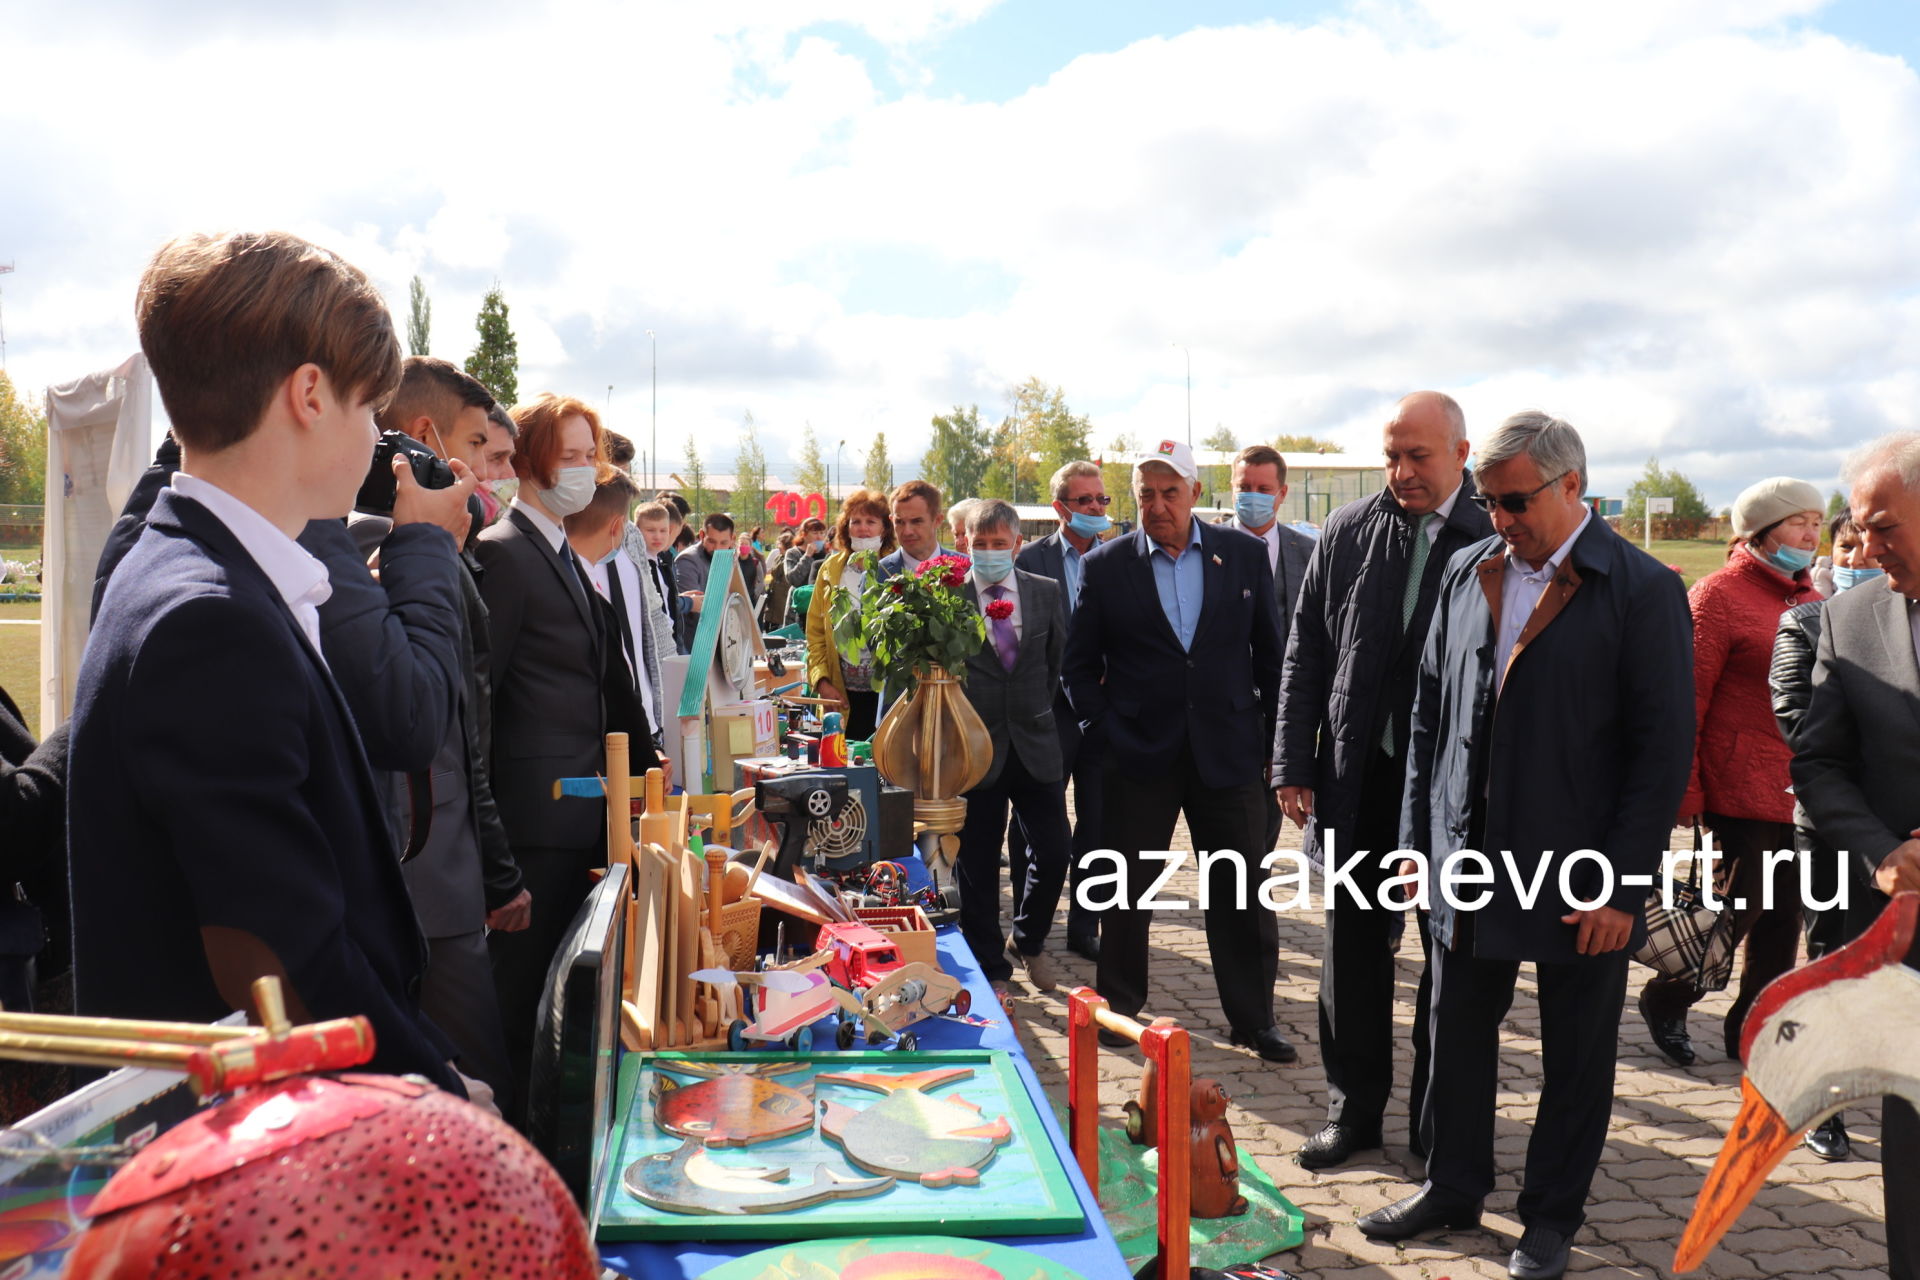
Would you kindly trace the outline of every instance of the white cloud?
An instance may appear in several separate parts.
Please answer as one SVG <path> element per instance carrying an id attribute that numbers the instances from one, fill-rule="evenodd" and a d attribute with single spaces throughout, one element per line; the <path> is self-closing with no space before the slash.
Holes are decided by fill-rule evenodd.
<path id="1" fill-rule="evenodd" d="M 498 276 L 521 338 L 522 385 L 613 398 L 615 425 L 648 436 L 648 327 L 659 332 L 661 451 L 677 460 L 690 432 L 724 471 L 749 409 L 779 469 L 807 420 L 854 458 L 882 428 L 896 460 L 917 455 L 929 417 L 959 399 L 999 413 L 1005 387 L 1037 373 L 1094 416 L 1096 442 L 1185 431 L 1182 341 L 1193 351 L 1195 436 L 1224 421 L 1243 438 L 1306 430 L 1369 449 L 1387 404 L 1415 385 L 1454 390 L 1480 426 L 1538 404 L 1586 431 L 1600 489 L 1620 490 L 1650 452 L 1687 465 L 1718 502 L 1757 475 L 1797 470 L 1824 484 L 1846 443 L 1914 420 L 1920 261 L 1920 84 L 1908 66 L 1804 29 L 1813 0 L 1621 0 L 1609 5 L 1512 0 L 1361 5 L 1337 21 L 1199 31 L 1078 58 L 1010 102 L 975 102 L 899 68 L 986 9 L 986 0 L 748 0 L 702 7 L 557 0 L 545 6 L 483 8 L 445 31 L 340 20 L 294 31 L 93 47 L 94 30 L 34 28 L 0 92 L 0 167 L 12 186 L 0 230 L 12 372 L 31 387 L 116 362 L 131 346 L 132 282 L 158 242 L 189 226 L 289 225 L 367 268 L 402 313 L 411 274 L 429 281 L 437 354 L 464 356 L 481 293 Z M 886 49 L 868 65 L 823 22 L 857 26 Z M 68 81 L 81 55 L 91 60 L 83 92 Z"/>

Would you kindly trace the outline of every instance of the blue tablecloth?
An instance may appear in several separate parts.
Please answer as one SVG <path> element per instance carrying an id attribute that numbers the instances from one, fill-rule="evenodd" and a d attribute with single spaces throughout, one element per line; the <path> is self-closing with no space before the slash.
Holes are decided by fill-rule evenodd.
<path id="1" fill-rule="evenodd" d="M 942 969 L 964 982 L 972 993 L 972 1010 L 997 1021 L 993 1027 L 976 1027 L 934 1017 L 913 1026 L 922 1050 L 980 1048 L 1008 1051 L 1067 1173 L 1087 1222 L 1078 1234 L 1049 1236 L 993 1237 L 999 1243 L 1038 1253 L 1074 1270 L 1088 1280 L 1121 1280 L 1129 1274 L 1122 1256 L 1054 1118 L 1052 1106 L 1039 1083 L 1011 1026 L 1006 1023 L 991 987 L 956 928 L 940 928 L 937 941 Z M 608 1243 L 600 1245 L 603 1264 L 637 1280 L 692 1280 L 723 1261 L 773 1246 L 776 1240 L 728 1242 Z M 874 1235 L 887 1234 L 884 1216 L 875 1216 Z"/>

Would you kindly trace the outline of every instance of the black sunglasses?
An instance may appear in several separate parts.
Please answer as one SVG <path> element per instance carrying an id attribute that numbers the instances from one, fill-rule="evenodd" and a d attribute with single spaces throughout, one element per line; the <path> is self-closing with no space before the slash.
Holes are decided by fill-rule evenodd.
<path id="1" fill-rule="evenodd" d="M 1526 493 L 1494 495 L 1479 493 L 1472 495 L 1469 500 L 1490 515 L 1497 507 L 1511 514 L 1524 514 L 1527 510 L 1531 499 L 1571 472 L 1563 472 Z"/>
<path id="2" fill-rule="evenodd" d="M 1102 495 L 1083 495 L 1078 498 L 1070 500 L 1067 505 L 1079 505 L 1093 502 L 1103 508 L 1111 505 L 1112 499 L 1110 495 L 1100 494 Z"/>

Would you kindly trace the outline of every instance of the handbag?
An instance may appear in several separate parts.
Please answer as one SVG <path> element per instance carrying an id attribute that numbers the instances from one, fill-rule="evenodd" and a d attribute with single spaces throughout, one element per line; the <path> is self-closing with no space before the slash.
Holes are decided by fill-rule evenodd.
<path id="1" fill-rule="evenodd" d="M 1668 977 L 1689 982 L 1696 996 L 1725 989 L 1732 974 L 1735 945 L 1732 914 L 1722 897 L 1719 909 L 1707 905 L 1702 858 L 1689 859 L 1685 875 L 1673 883 L 1670 908 L 1658 893 L 1649 897 L 1644 910 L 1647 934 L 1646 942 L 1632 957 Z M 1705 845 L 1701 828 L 1697 822 L 1693 829 L 1694 850 L 1699 853 Z M 1724 864 L 1715 889 L 1721 888 L 1730 877 L 1731 867 Z"/>

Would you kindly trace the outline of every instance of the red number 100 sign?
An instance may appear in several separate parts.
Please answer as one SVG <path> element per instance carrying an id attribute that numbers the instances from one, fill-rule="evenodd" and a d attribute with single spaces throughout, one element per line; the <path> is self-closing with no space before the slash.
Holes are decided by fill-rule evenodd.
<path id="1" fill-rule="evenodd" d="M 764 508 L 772 514 L 775 523 L 788 527 L 799 527 L 805 520 L 814 519 L 826 520 L 829 505 L 823 495 L 816 493 L 803 496 L 790 490 L 770 495 Z"/>

